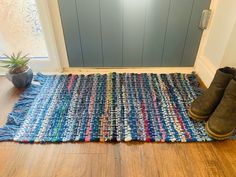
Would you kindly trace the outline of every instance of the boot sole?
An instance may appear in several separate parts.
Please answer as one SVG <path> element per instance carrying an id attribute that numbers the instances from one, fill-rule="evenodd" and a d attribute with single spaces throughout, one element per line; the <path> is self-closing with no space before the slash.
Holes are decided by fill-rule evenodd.
<path id="1" fill-rule="evenodd" d="M 188 111 L 189 116 L 194 120 L 198 121 L 202 121 L 207 120 L 210 116 L 211 115 L 204 116 L 200 116 L 196 114 L 191 111 L 191 107 Z"/>
<path id="2" fill-rule="evenodd" d="M 217 134 L 210 130 L 209 125 L 208 127 L 208 123 L 207 121 L 205 128 L 208 135 L 210 137 L 217 140 L 224 140 L 229 138 L 234 132 L 234 130 L 232 130 L 232 131 L 228 133 L 223 135 L 221 134 Z"/>

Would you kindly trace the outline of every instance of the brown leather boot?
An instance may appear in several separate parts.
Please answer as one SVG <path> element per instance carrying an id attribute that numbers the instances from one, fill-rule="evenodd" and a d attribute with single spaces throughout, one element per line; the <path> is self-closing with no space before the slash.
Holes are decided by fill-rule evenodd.
<path id="1" fill-rule="evenodd" d="M 226 67 L 224 68 L 218 69 L 210 86 L 204 93 L 204 94 L 199 97 L 195 100 L 193 102 L 189 110 L 189 115 L 192 119 L 200 121 L 208 119 L 214 111 L 222 98 L 226 87 L 235 75 L 236 71 L 234 68 Z"/>
<path id="2" fill-rule="evenodd" d="M 220 103 L 212 115 L 209 119 L 206 125 L 206 130 L 209 136 L 215 139 L 220 140 L 226 139 L 232 135 L 233 134 L 236 127 L 236 78 L 231 80 L 226 89 L 223 97 Z"/>

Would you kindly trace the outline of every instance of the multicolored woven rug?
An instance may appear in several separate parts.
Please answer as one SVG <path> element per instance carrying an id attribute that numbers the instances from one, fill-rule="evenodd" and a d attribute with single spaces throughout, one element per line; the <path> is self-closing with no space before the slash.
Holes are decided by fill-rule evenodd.
<path id="1" fill-rule="evenodd" d="M 38 74 L 34 77 L 34 83 L 22 93 L 20 100 L 16 104 L 9 116 L 6 125 L 0 129 L 0 141 L 11 140 L 21 142 L 56 142 L 79 141 L 129 141 L 133 140 L 137 141 L 158 142 L 180 142 L 211 141 L 205 131 L 204 122 L 196 122 L 189 118 L 187 110 L 191 102 L 201 93 L 194 74 L 181 74 L 177 73 L 173 74 L 129 74 L 109 73 L 111 74 L 71 75 L 56 75 L 50 76 Z"/>

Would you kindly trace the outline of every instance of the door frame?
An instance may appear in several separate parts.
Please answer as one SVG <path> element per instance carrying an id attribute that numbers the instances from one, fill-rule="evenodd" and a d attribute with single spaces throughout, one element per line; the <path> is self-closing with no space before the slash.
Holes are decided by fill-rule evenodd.
<path id="1" fill-rule="evenodd" d="M 58 50 L 55 33 L 54 32 L 53 20 L 51 16 L 48 0 L 36 0 L 36 2 L 38 10 L 44 36 L 48 53 L 48 57 L 47 59 L 43 58 L 45 59 L 36 58 L 30 61 L 30 66 L 33 70 L 35 72 L 52 72 L 52 73 L 56 72 L 60 72 L 62 71 L 61 58 L 59 53 Z"/>

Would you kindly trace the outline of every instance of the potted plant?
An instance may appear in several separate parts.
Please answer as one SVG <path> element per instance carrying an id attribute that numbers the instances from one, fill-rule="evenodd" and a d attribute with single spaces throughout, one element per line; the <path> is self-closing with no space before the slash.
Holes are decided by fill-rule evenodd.
<path id="1" fill-rule="evenodd" d="M 31 69 L 28 65 L 30 58 L 29 59 L 28 55 L 22 55 L 22 52 L 19 52 L 16 56 L 14 53 L 10 56 L 4 54 L 7 59 L 1 60 L 0 61 L 3 65 L 0 67 L 7 68 L 8 70 L 8 72 L 6 74 L 7 78 L 11 81 L 12 81 L 13 85 L 18 88 L 23 88 L 28 86 L 31 84 L 33 76 L 33 73 Z"/>

